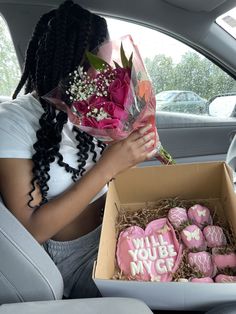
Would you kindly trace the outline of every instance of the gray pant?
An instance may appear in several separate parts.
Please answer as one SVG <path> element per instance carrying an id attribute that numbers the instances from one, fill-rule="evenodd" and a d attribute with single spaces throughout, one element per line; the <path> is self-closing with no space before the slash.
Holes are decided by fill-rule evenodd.
<path id="1" fill-rule="evenodd" d="M 97 257 L 101 226 L 100 226 L 91 232 L 77 239 L 69 241 L 60 241 L 48 240 L 43 246 L 58 268 L 62 275 L 64 282 L 64 296 L 67 298 L 80 298 L 97 297 L 101 296 L 100 293 L 92 279 L 93 264 Z"/>

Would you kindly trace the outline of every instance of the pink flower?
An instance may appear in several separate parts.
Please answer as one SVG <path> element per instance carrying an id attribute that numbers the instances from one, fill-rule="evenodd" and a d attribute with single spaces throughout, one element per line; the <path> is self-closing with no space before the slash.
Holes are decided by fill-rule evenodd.
<path id="1" fill-rule="evenodd" d="M 82 120 L 82 124 L 83 126 L 95 128 L 99 128 L 99 122 L 93 117 L 88 117 L 84 116 Z"/>
<path id="2" fill-rule="evenodd" d="M 120 69 L 116 69 L 116 78 L 110 85 L 108 90 L 109 90 L 111 100 L 116 103 L 122 106 L 122 108 L 125 104 L 126 99 L 128 95 L 130 88 L 130 77 L 128 71 L 125 69 L 124 69 L 118 68 Z"/>
<path id="3" fill-rule="evenodd" d="M 92 107 L 100 108 L 103 105 L 101 104 L 105 102 L 108 100 L 104 97 L 96 96 L 97 95 L 93 95 L 89 98 L 88 103 L 89 101 L 89 106 Z"/>
<path id="4" fill-rule="evenodd" d="M 94 128 L 99 129 L 114 129 L 122 126 L 122 124 L 119 119 L 116 119 L 108 118 L 98 121 L 93 117 L 83 117 L 82 124 L 82 126 Z"/>
<path id="5" fill-rule="evenodd" d="M 99 128 L 102 129 L 113 129 L 118 128 L 122 126 L 121 121 L 118 119 L 104 119 L 100 121 L 99 122 Z"/>
<path id="6" fill-rule="evenodd" d="M 73 102 L 72 106 L 73 106 L 76 111 L 82 114 L 87 114 L 85 113 L 89 112 L 89 105 L 88 101 L 82 100 L 84 101 L 77 101 Z"/>
<path id="7" fill-rule="evenodd" d="M 111 117 L 116 118 L 120 120 L 127 118 L 128 114 L 125 110 L 115 104 L 116 103 L 110 102 L 104 102 L 102 106 L 103 108 Z"/>
<path id="8" fill-rule="evenodd" d="M 116 76 L 118 79 L 127 81 L 128 84 L 130 81 L 130 69 L 121 68 L 117 68 L 114 70 L 116 74 Z"/>

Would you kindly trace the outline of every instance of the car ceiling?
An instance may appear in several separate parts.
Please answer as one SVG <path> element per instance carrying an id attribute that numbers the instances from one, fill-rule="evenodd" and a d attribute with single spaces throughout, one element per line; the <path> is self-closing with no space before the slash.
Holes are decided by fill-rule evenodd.
<path id="1" fill-rule="evenodd" d="M 226 0 L 196 0 L 198 1 L 190 0 L 166 0 L 166 2 L 167 2 L 174 6 L 185 9 L 189 11 L 200 12 L 210 12 L 214 10 L 215 8 L 219 8 L 220 6 L 226 2 Z"/>
<path id="2" fill-rule="evenodd" d="M 236 6 L 236 0 L 147 0 L 143 1 L 131 0 L 98 0 L 76 0 L 74 1 L 95 12 L 103 15 L 118 18 L 148 26 L 161 31 L 174 37 L 188 44 L 194 48 L 201 51 L 236 77 L 236 40 L 229 35 L 214 22 L 217 17 Z M 8 22 L 21 66 L 23 62 L 25 48 L 30 37 L 34 26 L 40 15 L 46 12 L 52 8 L 59 5 L 62 1 L 52 0 L 0 0 L 0 11 Z"/>

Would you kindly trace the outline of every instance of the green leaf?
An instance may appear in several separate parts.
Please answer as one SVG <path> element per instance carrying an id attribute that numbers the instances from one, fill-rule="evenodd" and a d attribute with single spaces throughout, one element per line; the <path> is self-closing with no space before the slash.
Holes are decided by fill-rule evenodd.
<path id="1" fill-rule="evenodd" d="M 121 68 L 121 66 L 115 61 L 112 62 L 115 64 L 116 69 L 119 68 Z"/>
<path id="2" fill-rule="evenodd" d="M 129 67 L 129 61 L 126 56 L 123 48 L 123 44 L 121 42 L 120 53 L 121 59 L 123 67 L 125 68 Z"/>
<path id="3" fill-rule="evenodd" d="M 94 69 L 99 70 L 104 70 L 107 66 L 110 67 L 110 66 L 107 62 L 95 55 L 90 52 L 86 51 L 86 53 L 85 53 L 88 60 L 90 64 Z"/>
<path id="4" fill-rule="evenodd" d="M 128 66 L 131 70 L 132 66 L 133 52 L 132 52 L 129 59 L 128 64 Z"/>

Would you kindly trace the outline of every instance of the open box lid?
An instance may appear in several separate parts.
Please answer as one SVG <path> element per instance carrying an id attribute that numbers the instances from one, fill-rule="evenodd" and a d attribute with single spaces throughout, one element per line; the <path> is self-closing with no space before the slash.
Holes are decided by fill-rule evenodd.
<path id="1" fill-rule="evenodd" d="M 116 236 L 116 232 L 115 228 L 117 215 L 120 207 L 134 202 L 139 203 L 156 201 L 162 198 L 168 198 L 177 197 L 189 200 L 194 199 L 220 199 L 222 212 L 227 218 L 236 234 L 236 194 L 234 193 L 231 169 L 223 162 L 214 162 L 212 163 L 188 164 L 139 168 L 132 168 L 118 176 L 114 181 L 109 184 L 109 190 L 107 196 L 97 261 L 94 265 L 93 278 L 103 296 L 111 296 L 134 297 L 142 300 L 153 309 L 174 310 L 203 310 L 208 309 L 212 306 L 223 302 L 235 300 L 236 296 L 236 284 L 232 283 L 213 283 L 205 284 L 200 283 L 156 282 L 127 281 L 123 280 L 112 280 L 115 270 Z"/>
<path id="2" fill-rule="evenodd" d="M 162 198 L 171 198 L 178 197 L 184 199 L 196 199 L 217 198 L 221 195 L 222 183 L 222 176 L 225 176 L 225 171 L 228 175 L 230 180 L 233 182 L 231 169 L 227 166 L 225 162 L 208 162 L 206 163 L 182 164 L 163 166 L 157 166 L 138 168 L 132 168 L 118 176 L 114 181 L 114 182 L 119 199 L 121 203 L 143 202 L 148 201 L 152 202 Z"/>

